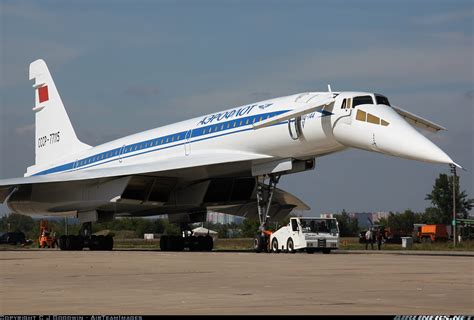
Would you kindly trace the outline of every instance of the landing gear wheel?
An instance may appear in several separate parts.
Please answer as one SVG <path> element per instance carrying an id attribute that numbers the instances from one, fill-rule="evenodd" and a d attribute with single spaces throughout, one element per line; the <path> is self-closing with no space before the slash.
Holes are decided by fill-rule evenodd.
<path id="1" fill-rule="evenodd" d="M 105 236 L 104 243 L 104 250 L 111 251 L 113 248 L 113 243 L 114 245 L 113 238 L 112 236 Z"/>
<path id="2" fill-rule="evenodd" d="M 189 236 L 188 239 L 188 243 L 189 251 L 198 251 L 200 250 L 198 237 L 193 236 Z"/>
<path id="3" fill-rule="evenodd" d="M 272 233 L 267 231 L 267 223 L 270 218 L 271 214 L 271 208 L 273 195 L 277 185 L 281 176 L 280 174 L 264 174 L 256 177 L 256 182 L 257 210 L 260 224 L 259 229 L 259 233 L 254 239 L 254 251 L 258 253 L 263 251 L 266 252 L 271 252 L 270 243 L 270 234 Z M 269 180 L 268 184 L 264 183 L 268 176 Z"/>
<path id="4" fill-rule="evenodd" d="M 66 235 L 62 235 L 61 237 L 60 235 L 59 242 L 59 246 L 61 250 L 68 250 L 66 246 L 66 241 L 67 237 Z"/>
<path id="5" fill-rule="evenodd" d="M 254 250 L 256 253 L 265 252 L 267 251 L 267 241 L 266 237 L 260 234 L 259 234 L 255 236 L 254 241 Z"/>
<path id="6" fill-rule="evenodd" d="M 160 247 L 161 251 L 183 251 L 184 249 L 185 243 L 184 245 L 184 240 L 181 236 L 164 235 L 160 237 Z"/>
<path id="7" fill-rule="evenodd" d="M 82 236 L 71 236 L 74 237 L 74 249 L 72 250 L 76 250 L 79 251 L 83 250 L 84 246 L 84 240 Z"/>
<path id="8" fill-rule="evenodd" d="M 184 249 L 184 241 L 183 237 L 179 236 L 172 236 L 171 238 L 170 236 L 171 243 L 168 244 L 171 244 L 171 251 L 183 251 Z"/>
<path id="9" fill-rule="evenodd" d="M 204 236 L 203 245 L 203 251 L 209 252 L 212 251 L 213 247 L 213 240 L 211 236 L 207 235 L 208 236 Z"/>
<path id="10" fill-rule="evenodd" d="M 65 250 L 72 250 L 72 245 L 73 245 L 72 241 L 71 236 L 66 236 L 65 241 Z"/>
<path id="11" fill-rule="evenodd" d="M 197 239 L 197 251 L 206 251 L 206 241 L 204 236 L 198 236 Z"/>
<path id="12" fill-rule="evenodd" d="M 279 253 L 280 251 L 278 247 L 278 241 L 275 237 L 272 241 L 272 252 L 275 253 Z"/>
<path id="13" fill-rule="evenodd" d="M 102 235 L 100 235 L 96 238 L 98 238 L 98 250 L 105 250 L 105 237 Z"/>
<path id="14" fill-rule="evenodd" d="M 295 253 L 294 244 L 292 238 L 289 238 L 287 241 L 287 249 L 288 253 Z"/>
<path id="15" fill-rule="evenodd" d="M 162 235 L 160 238 L 160 247 L 161 251 L 169 251 L 168 248 L 168 244 L 169 236 L 165 235 Z"/>
<path id="16" fill-rule="evenodd" d="M 89 248 L 91 251 L 100 250 L 101 244 L 98 237 L 94 235 L 92 235 L 89 240 Z"/>

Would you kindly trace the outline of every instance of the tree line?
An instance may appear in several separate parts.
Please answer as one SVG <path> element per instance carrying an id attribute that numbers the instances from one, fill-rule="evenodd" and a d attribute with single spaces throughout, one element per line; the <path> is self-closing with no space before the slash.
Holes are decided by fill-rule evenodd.
<path id="1" fill-rule="evenodd" d="M 403 212 L 390 212 L 388 217 L 380 219 L 377 224 L 385 226 L 398 233 L 408 235 L 412 233 L 414 224 L 441 224 L 450 225 L 453 218 L 453 183 L 455 187 L 455 200 L 457 218 L 467 218 L 474 205 L 474 199 L 468 197 L 465 191 L 460 191 L 459 177 L 457 177 L 455 183 L 453 177 L 445 174 L 440 174 L 436 180 L 431 192 L 426 195 L 425 199 L 430 201 L 431 206 L 426 208 L 424 212 L 414 212 L 408 209 Z M 341 214 L 337 216 L 341 236 L 357 236 L 359 232 L 357 225 L 357 219 L 350 217 L 344 210 Z"/>

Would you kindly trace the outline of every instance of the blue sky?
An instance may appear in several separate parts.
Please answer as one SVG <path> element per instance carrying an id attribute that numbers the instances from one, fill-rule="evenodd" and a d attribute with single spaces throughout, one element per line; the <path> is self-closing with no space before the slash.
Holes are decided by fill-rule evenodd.
<path id="1" fill-rule="evenodd" d="M 473 85 L 474 81 L 473 42 L 474 5 L 471 1 L 135 1 L 2 1 L 0 8 L 0 178 L 21 176 L 34 161 L 34 115 L 31 110 L 34 94 L 28 76 L 28 63 L 42 57 L 48 64 L 77 134 L 86 143 L 96 145 L 115 138 L 207 113 L 260 100 L 299 92 L 324 90 L 329 82 L 334 90 L 355 90 L 379 92 L 388 96 L 392 103 L 443 125 L 449 131 L 427 136 L 469 171 L 461 173 L 462 187 L 473 197 Z M 447 166 L 422 163 L 354 150 L 318 159 L 315 172 L 284 177 L 281 187 L 295 194 L 311 206 L 314 213 L 348 211 L 399 211 L 408 208 L 421 211 L 430 204 L 424 200 L 438 174 L 450 172 Z"/>

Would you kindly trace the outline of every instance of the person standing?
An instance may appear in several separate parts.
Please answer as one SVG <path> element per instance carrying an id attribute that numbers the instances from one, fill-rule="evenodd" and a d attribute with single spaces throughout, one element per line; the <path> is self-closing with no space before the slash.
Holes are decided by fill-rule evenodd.
<path id="1" fill-rule="evenodd" d="M 370 227 L 366 232 L 365 237 L 366 241 L 366 245 L 365 247 L 367 251 L 368 247 L 369 243 L 370 243 L 372 251 L 374 249 L 373 242 L 373 232 Z"/>
<path id="2" fill-rule="evenodd" d="M 376 234 L 376 238 L 378 250 L 381 250 L 381 247 L 383 239 L 383 234 L 381 228 L 378 228 Z"/>

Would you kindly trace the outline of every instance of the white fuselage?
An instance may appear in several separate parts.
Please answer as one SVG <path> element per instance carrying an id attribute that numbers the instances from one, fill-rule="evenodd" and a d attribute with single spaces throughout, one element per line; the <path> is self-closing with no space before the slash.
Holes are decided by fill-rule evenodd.
<path id="1" fill-rule="evenodd" d="M 29 168 L 25 176 L 50 174 L 54 173 L 135 166 L 165 161 L 169 163 L 186 160 L 186 168 L 194 165 L 196 156 L 203 155 L 209 157 L 214 154 L 225 153 L 233 155 L 248 153 L 265 159 L 280 158 L 306 159 L 325 155 L 352 147 L 409 159 L 437 163 L 454 163 L 450 157 L 415 129 L 393 108 L 389 104 L 385 97 L 371 93 L 357 92 L 330 93 L 335 96 L 331 103 L 322 105 L 317 111 L 305 113 L 285 121 L 277 121 L 273 124 L 259 128 L 255 124 L 280 118 L 296 110 L 307 110 L 321 98 L 329 93 L 309 92 L 277 98 L 230 109 L 132 135 L 95 147 L 88 148 L 83 151 L 66 156 L 46 165 L 36 165 Z M 233 159 L 225 159 L 221 162 L 229 162 Z"/>
<path id="2" fill-rule="evenodd" d="M 284 158 L 288 157 L 302 158 L 326 154 L 342 150 L 347 148 L 334 139 L 331 127 L 335 120 L 334 117 L 328 117 L 320 112 L 313 112 L 302 117 L 301 121 L 302 135 L 295 140 L 291 136 L 289 125 L 294 127 L 294 121 L 288 125 L 288 121 L 259 130 L 253 130 L 252 124 L 300 107 L 319 93 L 304 93 L 265 101 L 234 108 L 128 136 L 89 149 L 77 154 L 59 159 L 54 164 L 43 167 L 36 166 L 34 172 L 27 171 L 26 176 L 63 172 L 96 169 L 143 164 L 165 159 L 167 160 L 186 157 L 195 154 L 205 153 L 210 154 L 221 151 L 240 152 L 246 152 L 263 155 L 269 158 Z"/>

